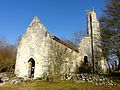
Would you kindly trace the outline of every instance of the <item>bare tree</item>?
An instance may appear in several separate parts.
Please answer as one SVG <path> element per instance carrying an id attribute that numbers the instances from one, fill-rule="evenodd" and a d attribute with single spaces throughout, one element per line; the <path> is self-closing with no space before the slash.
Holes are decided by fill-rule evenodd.
<path id="1" fill-rule="evenodd" d="M 80 30 L 73 33 L 73 42 L 75 45 L 79 45 L 81 40 L 82 40 L 83 34 L 82 30 Z"/>
<path id="2" fill-rule="evenodd" d="M 66 50 L 67 49 L 65 49 L 60 45 L 56 42 L 51 42 L 50 50 L 49 55 L 49 64 L 48 62 L 49 66 L 48 64 L 49 78 L 50 80 L 55 81 L 55 80 L 60 78 L 61 70 L 61 68 L 66 57 L 66 52 L 67 54 Z"/>
<path id="3" fill-rule="evenodd" d="M 13 69 L 14 67 L 16 55 L 16 47 L 13 45 L 8 44 L 5 42 L 6 41 L 1 38 L 0 41 L 0 72 L 7 72 L 5 71 L 10 72 L 11 72 L 15 69 Z"/>
<path id="4" fill-rule="evenodd" d="M 72 60 L 76 58 L 77 57 L 73 57 L 72 52 L 70 49 L 67 49 L 69 48 L 63 45 L 58 42 L 54 41 L 51 42 L 51 43 L 49 55 L 48 70 L 49 73 L 48 74 L 49 79 L 53 81 L 60 80 L 62 75 L 64 75 L 66 73 L 70 73 L 70 69 L 73 63 Z"/>

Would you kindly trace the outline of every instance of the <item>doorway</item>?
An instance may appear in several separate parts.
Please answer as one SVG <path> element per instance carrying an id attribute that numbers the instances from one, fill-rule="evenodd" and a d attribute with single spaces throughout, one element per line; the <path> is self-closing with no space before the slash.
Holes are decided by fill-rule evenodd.
<path id="1" fill-rule="evenodd" d="M 34 78 L 35 65 L 35 60 L 32 58 L 30 58 L 28 62 L 28 77 L 30 78 Z"/>

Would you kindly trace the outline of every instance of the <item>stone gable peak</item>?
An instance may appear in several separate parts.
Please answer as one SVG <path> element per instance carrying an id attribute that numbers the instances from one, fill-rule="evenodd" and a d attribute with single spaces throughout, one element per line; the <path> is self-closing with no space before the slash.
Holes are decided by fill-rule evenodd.
<path id="1" fill-rule="evenodd" d="M 35 16 L 30 24 L 31 27 L 33 23 L 41 23 L 39 18 L 36 16 Z"/>
<path id="2" fill-rule="evenodd" d="M 31 22 L 28 28 L 28 31 L 31 27 L 33 31 L 34 30 L 44 30 L 42 31 L 47 32 L 47 30 L 45 26 L 41 23 L 40 19 L 36 16 L 35 16 Z"/>

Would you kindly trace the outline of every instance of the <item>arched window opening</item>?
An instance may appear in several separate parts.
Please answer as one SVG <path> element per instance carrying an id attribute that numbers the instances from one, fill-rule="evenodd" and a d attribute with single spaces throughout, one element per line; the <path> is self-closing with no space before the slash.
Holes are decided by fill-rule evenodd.
<path id="1" fill-rule="evenodd" d="M 88 63 L 88 57 L 86 56 L 84 56 L 84 63 Z"/>

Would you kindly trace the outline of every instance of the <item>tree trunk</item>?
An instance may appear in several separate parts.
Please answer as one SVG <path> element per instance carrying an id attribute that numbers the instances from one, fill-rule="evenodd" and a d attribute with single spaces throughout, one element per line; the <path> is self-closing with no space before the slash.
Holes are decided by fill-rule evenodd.
<path id="1" fill-rule="evenodd" d="M 109 73 L 111 73 L 111 70 L 110 65 L 108 60 L 107 58 L 108 69 L 109 67 L 108 71 L 109 69 Z"/>
<path id="2" fill-rule="evenodd" d="M 118 66 L 118 70 L 120 70 L 120 55 L 119 51 L 117 51 L 117 55 L 119 63 Z"/>

